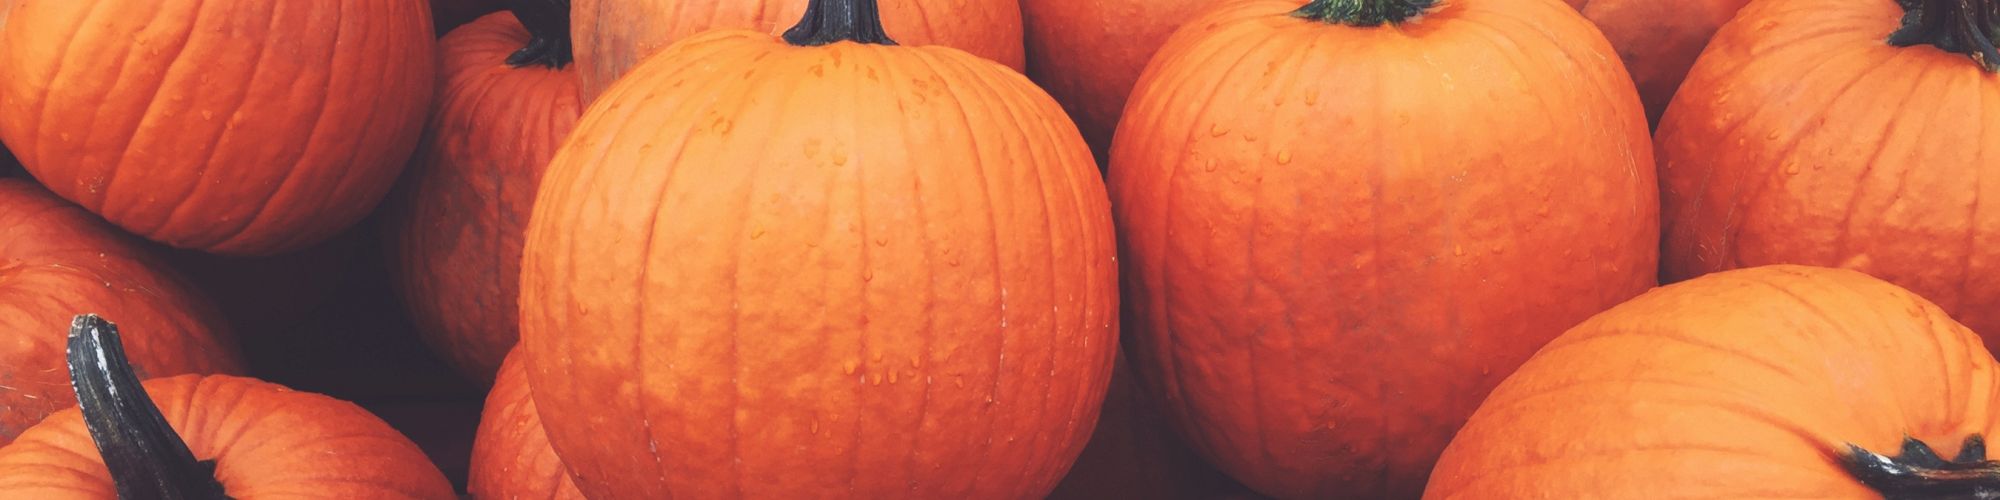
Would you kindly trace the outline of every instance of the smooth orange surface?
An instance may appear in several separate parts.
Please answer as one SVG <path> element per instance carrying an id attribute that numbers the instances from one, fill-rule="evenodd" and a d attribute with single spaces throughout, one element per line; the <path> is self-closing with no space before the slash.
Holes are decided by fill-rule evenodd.
<path id="1" fill-rule="evenodd" d="M 1588 0 L 1581 10 L 1601 31 L 1616 49 L 1638 88 L 1650 121 L 1656 123 L 1700 54 L 1717 30 L 1750 0 Z"/>
<path id="2" fill-rule="evenodd" d="M 1638 97 L 1607 42 L 1573 8 L 1547 0 L 1464 0 L 1449 2 L 1400 27 L 1358 28 L 1292 17 L 1299 0 L 1255 0 L 1232 3 L 1186 24 L 1167 43 L 1141 78 L 1115 140 L 1109 179 L 1120 233 L 1131 361 L 1197 450 L 1252 489 L 1281 498 L 1408 498 L 1418 495 L 1435 457 L 1489 389 L 1546 341 L 1577 323 L 1654 285 L 1657 256 L 1657 194 L 1646 124 Z"/>
<path id="3" fill-rule="evenodd" d="M 551 500 L 580 500 L 584 498 L 569 477 L 565 467 L 550 445 L 541 420 L 530 394 L 526 369 L 519 356 L 510 352 L 500 366 L 491 391 L 487 397 L 473 446 L 468 491 L 474 500 L 546 499 Z"/>
<path id="4" fill-rule="evenodd" d="M 809 0 L 572 0 L 572 27 L 581 88 L 586 103 L 592 102 L 617 80 L 649 56 L 678 41 L 711 29 L 746 29 L 777 35 L 798 24 Z M 1025 67 L 1020 0 L 879 0 L 885 33 L 899 44 L 908 46 L 941 45 L 956 47 L 1020 71 Z"/>
<path id="5" fill-rule="evenodd" d="M 225 322 L 212 304 L 127 237 L 27 181 L 0 178 L 0 444 L 4 444 L 51 413 L 77 405 L 65 365 L 65 341 L 71 317 L 91 312 L 113 319 L 125 328 L 125 348 L 140 376 L 164 376 L 191 373 L 242 373 L 245 367 Z"/>
<path id="6" fill-rule="evenodd" d="M 1905 435 L 1926 441 L 1943 457 L 1953 457 L 1966 436 L 1979 433 L 1990 439 L 2000 427 L 1994 409 L 2000 401 L 2000 369 L 1976 336 L 1926 300 L 1883 281 L 1852 271 L 1796 266 L 1771 266 L 1718 273 L 1658 289 L 1595 317 L 1557 338 L 1494 391 L 1439 460 L 1425 499 L 1581 498 L 1608 499 L 1883 498 L 1852 478 L 1835 460 L 1849 442 L 1886 455 L 1896 455 Z"/>
<path id="7" fill-rule="evenodd" d="M 1181 23 L 1196 16 L 1200 10 L 1224 0 L 1022 0 L 1029 75 L 1059 101 L 1078 124 L 1098 160 L 1107 162 L 1111 137 L 1137 79 L 1158 48 Z"/>
<path id="8" fill-rule="evenodd" d="M 426 341 L 463 374 L 483 384 L 491 381 L 500 363 L 517 341 L 519 267 L 522 241 L 544 168 L 581 114 L 573 64 L 559 71 L 544 66 L 510 67 L 504 61 L 528 42 L 529 34 L 508 11 L 488 15 L 447 35 L 440 43 L 441 82 L 427 136 L 398 190 L 390 214 L 394 266 L 401 296 Z"/>
<path id="9" fill-rule="evenodd" d="M 1672 282 L 1719 270 L 1782 263 L 1848 268 L 1865 272 L 1921 294 L 2000 347 L 2000 256 L 1990 243 L 2000 236 L 2000 213 L 1991 201 L 2000 197 L 2000 108 L 1983 104 L 2000 100 L 2000 80 L 1982 71 L 1969 57 L 1926 46 L 1892 47 L 1883 40 L 1898 26 L 1904 10 L 1892 1 L 1772 0 L 1752 3 L 1720 31 L 1687 79 L 1657 131 L 1665 226 L 1664 278 Z"/>
<path id="10" fill-rule="evenodd" d="M 413 0 L 15 0 L 0 46 L 0 137 L 35 177 L 55 192 L 131 232 L 172 246 L 233 255 L 267 255 L 299 249 L 328 238 L 364 217 L 387 192 L 417 142 L 434 85 L 434 41 L 427 5 Z"/>

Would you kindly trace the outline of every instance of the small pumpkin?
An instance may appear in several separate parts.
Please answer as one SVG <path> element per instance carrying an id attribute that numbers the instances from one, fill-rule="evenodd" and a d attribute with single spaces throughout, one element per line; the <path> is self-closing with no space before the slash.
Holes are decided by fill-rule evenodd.
<path id="1" fill-rule="evenodd" d="M 60 356 L 63 347 L 60 320 L 78 308 L 122 316 L 137 331 L 130 340 L 135 369 L 146 376 L 165 376 L 194 373 L 242 374 L 245 369 L 230 329 L 211 303 L 137 243 L 88 214 L 25 180 L 0 179 L 0 446 L 52 413 L 73 406 Z"/>
<path id="2" fill-rule="evenodd" d="M 882 31 L 875 0 L 813 0 L 801 22 L 781 38 L 753 30 L 717 30 L 683 40 L 654 55 L 592 104 L 548 168 L 527 234 L 522 271 L 521 350 L 550 441 L 584 494 L 600 499 L 701 497 L 1024 498 L 1046 495 L 1081 451 L 1097 419 L 1117 344 L 1115 248 L 1105 190 L 1081 136 L 1054 100 L 1012 69 L 948 46 L 897 46 Z"/>
<path id="3" fill-rule="evenodd" d="M 1185 21 L 1222 0 L 1022 0 L 1029 76 L 1058 100 L 1077 123 L 1099 161 L 1107 161 L 1111 139 L 1130 92 L 1143 69 L 1166 38 Z"/>
<path id="4" fill-rule="evenodd" d="M 580 500 L 584 498 L 568 475 L 567 470 L 550 445 L 529 389 L 525 367 L 516 353 L 511 351 L 505 357 L 486 400 L 473 446 L 468 491 L 474 499 L 501 499 L 534 498 L 566 500 Z"/>
<path id="5" fill-rule="evenodd" d="M 349 403 L 244 377 L 185 375 L 140 381 L 127 361 L 115 326 L 92 314 L 74 320 L 68 343 L 69 372 L 79 406 L 51 416 L 0 450 L 0 489 L 12 497 L 56 500 L 72 498 L 247 498 L 286 497 L 397 499 L 452 499 L 456 496 L 442 474 L 413 443 L 371 414 Z"/>
<path id="6" fill-rule="evenodd" d="M 543 170 L 582 112 L 568 42 L 568 2 L 564 0 L 516 0 L 509 11 L 488 15 L 443 37 L 439 51 L 442 78 L 430 129 L 389 210 L 389 241 L 399 294 L 424 340 L 467 377 L 483 384 L 491 381 L 501 360 L 517 342 L 519 268 L 522 240 Z"/>
<path id="7" fill-rule="evenodd" d="M 1557 338 L 1493 391 L 1443 454 L 1429 484 L 1426 499 L 1587 498 L 1621 499 L 1864 498 L 1971 498 L 1975 488 L 1990 493 L 2000 486 L 2000 467 L 1987 460 L 1983 438 L 2000 430 L 2000 419 L 1989 409 L 1999 403 L 2000 367 L 1975 334 L 1914 293 L 1855 271 L 1777 264 L 1722 272 L 1656 289 L 1594 317 Z"/>
<path id="8" fill-rule="evenodd" d="M 1646 126 L 1636 92 L 1601 35 L 1567 5 L 1545 0 L 1314 0 L 1250 0 L 1211 9 L 1172 35 L 1140 78 L 1115 137 L 1109 175 L 1121 246 L 1130 361 L 1191 445 L 1227 473 L 1261 493 L 1282 498 L 1409 498 L 1419 494 L 1435 457 L 1489 389 L 1545 342 L 1582 320 L 1655 285 L 1659 207 Z"/>
<path id="9" fill-rule="evenodd" d="M 33 175 L 52 191 L 134 234 L 179 248 L 231 255 L 270 255 L 303 248 L 326 239 L 359 221 L 384 197 L 416 144 L 434 83 L 431 20 L 424 3 L 412 0 L 16 0 L 0 37 L 0 136 Z"/>
<path id="10" fill-rule="evenodd" d="M 1733 17 L 1749 0 L 1590 0 L 1581 7 L 1582 13 L 1598 27 L 1615 48 L 1638 88 L 1650 123 L 1656 124 L 1696 60 L 1718 29 Z"/>

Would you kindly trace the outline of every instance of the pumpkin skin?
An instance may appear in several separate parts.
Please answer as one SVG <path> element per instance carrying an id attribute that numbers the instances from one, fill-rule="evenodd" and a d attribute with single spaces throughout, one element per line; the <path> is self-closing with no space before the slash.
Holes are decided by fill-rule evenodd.
<path id="1" fill-rule="evenodd" d="M 2000 96 L 2000 84 L 1967 57 L 1924 46 L 1897 48 L 1884 42 L 1904 12 L 1889 0 L 1853 2 L 1778 0 L 1754 3 L 1721 29 L 1690 73 L 1657 131 L 1665 234 L 1662 275 L 1671 282 L 1722 270 L 1782 263 L 1854 269 L 1887 280 L 1926 297 L 1990 340 L 2000 337 L 2000 256 L 1984 249 L 2000 234 L 2000 223 L 1980 200 L 2000 197 L 1999 175 L 1983 175 L 2000 168 L 2000 126 L 2000 109 L 1980 105 Z"/>
<path id="2" fill-rule="evenodd" d="M 584 498 L 568 475 L 564 466 L 551 447 L 530 393 L 525 368 L 518 355 L 510 352 L 500 367 L 492 389 L 488 394 L 473 447 L 468 491 L 475 499 L 504 499 L 529 498 L 580 500 Z"/>
<path id="3" fill-rule="evenodd" d="M 1749 0 L 1589 0 L 1588 4 L 1580 6 L 1583 14 L 1595 24 L 1615 48 L 1638 88 L 1650 123 L 1656 124 L 1694 63 L 1716 31 L 1746 4 Z"/>
<path id="4" fill-rule="evenodd" d="M 1882 498 L 1853 479 L 1832 457 L 1847 442 L 1878 451 L 1894 451 L 1905 435 L 1926 441 L 1948 458 L 1965 435 L 2000 432 L 1994 392 L 2000 370 L 1977 336 L 1918 295 L 1855 271 L 1780 265 L 1721 272 L 1657 289 L 1590 319 L 1552 342 L 1493 391 L 1441 458 L 1424 498 L 1662 498 L 1711 499 L 1768 498 Z"/>
<path id="5" fill-rule="evenodd" d="M 1097 425 L 1089 441 L 1065 477 L 1046 498 L 1050 500 L 1097 500 L 1110 498 L 1216 500 L 1231 494 L 1247 493 L 1246 489 L 1204 462 L 1173 434 L 1174 430 L 1164 421 L 1157 406 L 1137 385 L 1128 363 L 1120 356 L 1116 362 Z"/>
<path id="6" fill-rule="evenodd" d="M 572 31 L 579 82 L 585 104 L 591 102 L 645 58 L 682 39 L 710 29 L 746 29 L 778 34 L 800 19 L 809 0 L 572 0 Z M 886 33 L 901 45 L 944 45 L 959 48 L 1021 71 L 1026 67 L 1019 0 L 880 0 Z"/>
<path id="7" fill-rule="evenodd" d="M 529 42 L 529 33 L 509 11 L 488 15 L 445 36 L 439 49 L 443 76 L 429 133 L 401 186 L 390 217 L 392 248 L 399 294 L 426 342 L 469 378 L 483 384 L 491 382 L 500 363 L 517 342 L 519 266 L 522 241 L 544 167 L 581 114 L 573 66 L 557 70 L 536 64 L 515 68 L 505 61 Z"/>
<path id="8" fill-rule="evenodd" d="M 1114 140 L 1109 182 L 1119 225 L 1131 361 L 1193 448 L 1254 491 L 1281 498 L 1410 498 L 1418 495 L 1435 457 L 1489 389 L 1542 344 L 1581 320 L 1654 286 L 1657 267 L 1657 193 L 1645 123 L 1636 93 L 1603 38 L 1580 16 L 1560 3 L 1535 0 L 1462 0 L 1443 4 L 1396 28 L 1359 28 L 1295 17 L 1298 0 L 1232 2 L 1187 23 L 1167 42 L 1141 78 Z M 1563 120 L 1528 120 L 1550 106 L 1562 107 Z"/>
<path id="9" fill-rule="evenodd" d="M 0 45 L 0 135 L 35 177 L 56 193 L 132 233 L 176 247 L 232 255 L 269 255 L 299 249 L 326 239 L 364 217 L 388 191 L 417 142 L 434 83 L 431 20 L 424 3 L 408 0 L 334 0 L 303 2 L 276 0 L 80 0 L 55 2 L 16 1 Z"/>
<path id="10" fill-rule="evenodd" d="M 1075 120 L 1099 161 L 1107 161 L 1111 137 L 1136 80 L 1157 49 L 1176 28 L 1205 8 L 1222 0 L 1022 0 L 1029 76 L 1058 100 Z"/>
<path id="11" fill-rule="evenodd" d="M 684 40 L 651 57 L 590 107 L 547 171 L 528 233 L 522 272 L 521 348 L 549 439 L 584 494 L 594 498 L 1023 498 L 1045 496 L 1075 459 L 1096 422 L 1117 345 L 1115 254 L 1108 203 L 1085 142 L 1052 99 L 1006 67 L 949 47 L 838 43 L 798 48 L 762 32 L 720 29 Z"/>
<path id="12" fill-rule="evenodd" d="M 0 342 L 0 446 L 57 410 L 76 406 L 63 365 L 65 319 L 82 309 L 124 318 L 129 332 L 126 348 L 141 375 L 162 376 L 196 373 L 243 374 L 244 365 L 229 329 L 214 306 L 132 240 L 25 180 L 0 179 L 0 332 L 6 338 Z"/>

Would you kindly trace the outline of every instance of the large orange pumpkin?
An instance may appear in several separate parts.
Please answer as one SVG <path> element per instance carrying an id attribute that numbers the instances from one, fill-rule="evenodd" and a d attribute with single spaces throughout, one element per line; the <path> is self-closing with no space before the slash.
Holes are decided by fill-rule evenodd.
<path id="1" fill-rule="evenodd" d="M 302 248 L 328 238 L 364 217 L 387 192 L 417 142 L 433 84 L 433 39 L 427 6 L 415 0 L 94 0 L 14 1 L 0 46 L 0 136 L 33 175 L 57 193 L 133 233 L 177 247 L 237 255 L 266 255 Z"/>
<path id="2" fill-rule="evenodd" d="M 1418 494 L 1433 460 L 1485 393 L 1544 342 L 1577 322 L 1654 285 L 1657 255 L 1657 196 L 1646 126 L 1636 93 L 1602 36 L 1570 7 L 1546 0 L 1463 0 L 1437 3 L 1371 0 L 1352 10 L 1341 0 L 1258 0 L 1230 3 L 1187 23 L 1166 43 L 1142 77 L 1116 134 L 1109 176 L 1121 239 L 1132 362 L 1197 450 L 1252 489 L 1281 498 L 1407 498 Z"/>
<path id="3" fill-rule="evenodd" d="M 476 499 L 546 499 L 579 500 L 584 498 L 568 475 L 567 470 L 550 445 L 530 393 L 525 366 L 511 350 L 504 358 L 485 403 L 472 453 L 468 492 Z"/>
<path id="4" fill-rule="evenodd" d="M 711 29 L 746 29 L 776 34 L 804 13 L 809 0 L 572 0 L 575 8 L 572 21 L 580 83 L 584 100 L 588 104 L 648 56 L 680 40 Z M 1025 63 L 1019 0 L 884 0 L 883 16 L 887 34 L 902 44 L 952 46 L 1022 71 Z"/>
<path id="5" fill-rule="evenodd" d="M 1615 48 L 1638 88 L 1650 122 L 1656 124 L 1698 56 L 1718 29 L 1750 0 L 1590 0 L 1582 8 L 1583 15 L 1595 23 Z"/>
<path id="6" fill-rule="evenodd" d="M 814 0 L 801 24 L 781 38 L 750 30 L 713 31 L 675 44 L 637 68 L 590 107 L 548 169 L 528 232 L 522 272 L 522 350 L 549 439 L 584 493 L 599 499 L 712 497 L 1021 498 L 1047 494 L 1078 454 L 1097 419 L 1117 343 L 1115 248 L 1105 192 L 1082 138 L 1054 101 L 1017 72 L 953 48 L 893 46 L 881 33 L 874 0 Z"/>
<path id="7" fill-rule="evenodd" d="M 574 73 L 570 66 L 566 2 L 517 2 L 516 11 L 490 14 L 445 36 L 441 42 L 442 80 L 428 134 L 398 193 L 389 217 L 395 270 L 401 297 L 424 339 L 459 371 L 482 384 L 491 381 L 500 362 L 518 340 L 517 302 L 522 239 L 543 170 L 581 113 Z M 517 19 L 531 20 L 526 28 Z"/>
<path id="8" fill-rule="evenodd" d="M 1157 49 L 1174 30 L 1205 7 L 1217 4 L 1222 0 L 1022 0 L 1029 76 L 1056 98 L 1077 123 L 1099 161 L 1107 161 L 1112 134 L 1136 80 Z"/>
<path id="9" fill-rule="evenodd" d="M 1907 486 L 1965 489 L 1966 482 L 1938 480 L 1983 467 L 1978 464 L 1946 464 L 1938 457 L 1985 460 L 1984 446 L 1960 446 L 1969 439 L 1999 432 L 2000 368 L 1975 335 L 1920 296 L 1858 272 L 1801 266 L 1769 266 L 1718 273 L 1657 289 L 1590 319 L 1549 344 L 1492 392 L 1440 459 L 1425 499 L 1592 498 L 1596 499 L 1895 498 L 1978 498 L 1936 491 L 1910 496 Z M 1988 462 L 1983 485 L 1990 489 L 2000 475 Z M 1898 455 L 1895 465 L 1881 455 Z"/>
<path id="10" fill-rule="evenodd" d="M 1962 25 L 1995 26 L 1994 1 L 1926 1 L 1907 11 L 1892 0 L 1775 0 L 1752 3 L 1720 31 L 1690 73 L 1658 129 L 1658 147 L 1664 206 L 1664 277 L 1671 282 L 1725 269 L 1784 263 L 1849 268 L 1880 277 L 1925 296 L 2000 347 L 2000 257 L 1987 243 L 2000 236 L 2000 212 L 1984 200 L 2000 199 L 2000 168 L 2000 107 L 1982 105 L 2000 97 L 2000 81 L 1989 70 L 2000 63 L 1988 41 L 2000 31 L 1961 32 Z M 1902 27 L 1905 16 L 1924 20 Z M 1958 11 L 1960 5 L 1976 5 L 1974 12 Z"/>
<path id="11" fill-rule="evenodd" d="M 164 376 L 194 373 L 243 373 L 244 366 L 226 323 L 207 300 L 132 240 L 27 181 L 0 178 L 0 444 L 4 444 L 51 413 L 74 406 L 62 362 L 64 319 L 82 310 L 121 316 L 134 331 L 128 341 L 136 368 L 143 376 Z"/>

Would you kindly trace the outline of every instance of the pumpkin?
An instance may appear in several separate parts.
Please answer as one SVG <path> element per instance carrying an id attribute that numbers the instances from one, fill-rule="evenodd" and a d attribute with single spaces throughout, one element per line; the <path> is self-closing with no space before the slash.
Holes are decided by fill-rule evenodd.
<path id="1" fill-rule="evenodd" d="M 137 370 L 144 375 L 163 376 L 193 373 L 242 373 L 245 368 L 228 327 L 212 304 L 132 240 L 27 181 L 0 178 L 0 444 L 4 444 L 51 413 L 73 406 L 62 369 L 62 352 L 61 319 L 79 309 L 123 316 L 136 330 L 130 344 Z"/>
<path id="2" fill-rule="evenodd" d="M 309 496 L 317 498 L 456 499 L 446 479 L 415 445 L 377 418 L 351 403 L 243 377 L 184 375 L 140 381 L 125 357 L 116 327 L 98 316 L 85 314 L 74 319 L 68 343 L 69 372 L 79 406 L 54 415 L 22 434 L 17 441 L 0 449 L 0 490 L 18 498 L 247 498 Z"/>
<path id="3" fill-rule="evenodd" d="M 567 1 L 517 1 L 514 13 L 493 13 L 445 36 L 441 42 L 442 79 L 430 130 L 389 211 L 390 238 L 399 294 L 426 342 L 472 380 L 489 383 L 502 359 L 517 341 L 517 302 L 522 239 L 543 169 L 580 114 L 575 76 L 569 65 Z M 526 28 L 517 19 L 530 20 Z"/>
<path id="4" fill-rule="evenodd" d="M 1663 277 L 1672 282 L 1727 269 L 1773 264 L 1796 264 L 1855 269 L 1905 287 L 1938 304 L 1972 329 L 2000 341 L 2000 284 L 1991 279 L 2000 259 L 1984 244 L 2000 234 L 1983 193 L 2000 190 L 1982 177 L 2000 178 L 2000 126 L 2000 108 L 1982 107 L 1982 102 L 2000 95 L 2000 82 L 1991 73 L 2000 60 L 1989 40 L 2000 32 L 1961 30 L 1965 26 L 1995 27 L 1997 1 L 1914 1 L 1908 10 L 1888 0 L 1858 1 L 1776 0 L 1751 4 L 1720 30 L 1695 66 L 1662 120 L 1657 136 L 1664 209 Z"/>
<path id="5" fill-rule="evenodd" d="M 523 248 L 520 345 L 549 439 L 584 494 L 598 499 L 699 497 L 1020 498 L 1045 496 L 1077 457 L 1097 419 L 1117 344 L 1115 253 L 1108 202 L 1085 143 L 1054 100 L 1017 72 L 952 47 L 898 46 L 882 32 L 874 0 L 813 0 L 800 24 L 779 38 L 754 30 L 719 30 L 682 40 L 650 58 L 591 105 L 547 170 Z"/>
<path id="6" fill-rule="evenodd" d="M 574 10 L 572 22 L 580 84 L 584 103 L 592 102 L 618 79 L 635 68 L 643 59 L 680 40 L 711 29 L 747 29 L 777 34 L 786 21 L 800 18 L 810 0 L 573 0 Z M 903 44 L 952 46 L 1007 65 L 1018 71 L 1026 67 L 1019 0 L 885 0 L 887 7 L 882 10 L 887 33 Z"/>
<path id="7" fill-rule="evenodd" d="M 1217 500 L 1233 493 L 1244 493 L 1248 491 L 1207 464 L 1173 434 L 1173 429 L 1161 418 L 1157 403 L 1136 385 L 1128 364 L 1121 355 L 1116 361 L 1099 420 L 1089 442 L 1064 478 L 1048 496 L 1047 500 L 1095 500 L 1115 498 L 1155 499 Z"/>
<path id="8" fill-rule="evenodd" d="M 511 350 L 505 357 L 486 400 L 473 447 L 468 491 L 475 499 L 500 499 L 535 498 L 580 500 L 584 498 L 567 474 L 566 469 L 549 444 L 542 422 L 530 394 L 525 367 Z"/>
<path id="9" fill-rule="evenodd" d="M 0 41 L 0 136 L 33 176 L 55 193 L 140 236 L 176 247 L 230 255 L 269 255 L 303 248 L 329 238 L 359 220 L 387 193 L 419 137 L 433 82 L 431 19 L 423 3 L 410 0 L 108 0 L 16 1 Z"/>
<path id="10" fill-rule="evenodd" d="M 1987 409 L 2000 401 L 1990 389 L 2000 383 L 2000 369 L 1974 333 L 1949 318 L 1940 307 L 1906 290 L 1857 272 L 1806 266 L 1776 265 L 1722 272 L 1656 289 L 1594 317 L 1555 339 L 1491 393 L 1439 460 L 1425 499 L 1549 498 L 1964 498 L 1966 469 L 1986 468 L 1984 486 L 1991 487 L 2000 473 L 1992 463 L 1966 464 L 1986 458 L 1982 438 L 2000 430 L 2000 420 Z"/>
<path id="11" fill-rule="evenodd" d="M 1485 393 L 1539 346 L 1579 321 L 1654 286 L 1657 257 L 1657 194 L 1646 127 L 1637 95 L 1605 41 L 1573 8 L 1542 0 L 1469 0 L 1441 3 L 1370 0 L 1355 5 L 1343 0 L 1252 0 L 1211 10 L 1176 31 L 1142 75 L 1114 139 L 1109 180 L 1119 230 L 1131 361 L 1192 447 L 1251 489 L 1280 498 L 1409 498 L 1418 494 L 1435 457 Z"/>
<path id="12" fill-rule="evenodd" d="M 1749 0 L 1591 0 L 1580 9 L 1596 25 L 1615 48 L 1637 86 L 1650 123 L 1656 124 L 1698 56 L 1718 29 L 1742 8 Z"/>
<path id="13" fill-rule="evenodd" d="M 1026 33 L 1027 71 L 1031 78 L 1055 97 L 1074 118 L 1099 161 L 1107 161 L 1111 138 L 1128 96 L 1140 74 L 1157 49 L 1182 22 L 1195 16 L 1202 8 L 1216 4 L 1221 0 L 1022 0 L 1022 8 Z"/>

